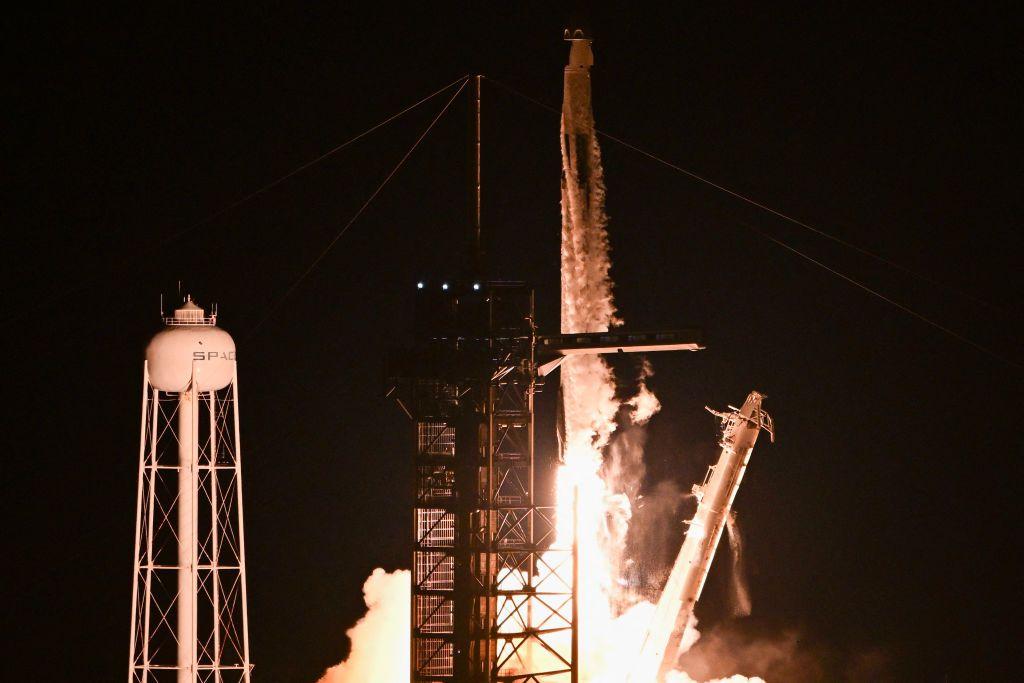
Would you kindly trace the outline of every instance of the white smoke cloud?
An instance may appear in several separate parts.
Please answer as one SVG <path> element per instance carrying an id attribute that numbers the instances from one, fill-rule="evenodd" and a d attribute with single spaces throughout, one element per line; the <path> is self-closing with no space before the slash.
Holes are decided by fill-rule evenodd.
<path id="1" fill-rule="evenodd" d="M 662 683 L 767 683 L 760 676 L 749 677 L 739 674 L 732 674 L 724 677 L 708 678 L 694 678 L 688 673 L 680 668 L 667 673 Z M 680 645 L 680 652 L 689 652 L 700 639 L 701 635 L 697 628 L 697 619 L 691 612 Z M 717 635 L 713 632 L 713 636 Z"/>
<path id="2" fill-rule="evenodd" d="M 630 419 L 634 425 L 644 425 L 657 413 L 661 410 L 661 403 L 652 391 L 648 388 L 646 380 L 654 374 L 652 364 L 645 358 L 642 363 L 641 371 L 638 380 L 638 393 L 624 403 L 631 406 Z"/>
<path id="3" fill-rule="evenodd" d="M 621 612 L 645 596 L 642 584 L 646 583 L 642 575 L 649 565 L 645 562 L 638 566 L 628 552 L 638 544 L 633 540 L 644 533 L 635 526 L 636 506 L 641 502 L 640 491 L 646 471 L 644 452 L 647 437 L 645 425 L 661 408 L 660 402 L 647 386 L 646 381 L 653 373 L 650 363 L 644 358 L 637 381 L 637 393 L 621 405 L 625 408 L 618 414 L 620 430 L 605 451 L 601 474 L 608 490 L 605 503 L 607 534 L 605 540 L 606 553 L 620 586 L 611 596 L 615 613 Z M 657 521 L 663 528 L 665 519 Z"/>
<path id="4" fill-rule="evenodd" d="M 723 678 L 718 678 L 702 681 L 694 679 L 684 672 L 674 671 L 668 674 L 665 679 L 665 683 L 766 683 L 765 680 L 759 677 L 748 677 L 738 674 Z"/>
<path id="5" fill-rule="evenodd" d="M 390 573 L 381 568 L 376 568 L 363 585 L 367 614 L 346 632 L 351 644 L 350 654 L 346 660 L 328 669 L 317 683 L 408 683 L 410 672 L 409 652 L 411 576 L 409 570 L 398 570 Z"/>
<path id="6" fill-rule="evenodd" d="M 612 370 L 601 356 L 585 355 L 567 357 L 560 368 L 563 424 L 562 463 L 558 477 L 559 539 L 570 540 L 573 500 L 578 500 L 578 563 L 587 570 L 579 572 L 577 625 L 580 648 L 580 680 L 591 682 L 617 680 L 604 674 L 618 662 L 608 654 L 621 637 L 613 623 L 615 608 L 624 590 L 620 581 L 622 552 L 631 511 L 629 498 L 610 488 L 602 472 L 605 448 L 611 439 L 620 405 Z M 590 96 L 590 76 L 588 68 L 566 68 L 561 130 L 562 173 L 561 288 L 561 329 L 562 333 L 602 332 L 619 323 L 613 301 L 602 164 L 595 132 Z"/>
<path id="7" fill-rule="evenodd" d="M 562 333 L 607 331 L 609 327 L 619 324 L 612 296 L 612 283 L 609 273 L 611 265 L 607 227 L 608 219 L 604 209 L 605 193 L 601 155 L 594 128 L 589 69 L 566 69 L 561 129 L 562 173 L 562 270 Z"/>
<path id="8" fill-rule="evenodd" d="M 665 683 L 680 683 L 686 681 L 784 681 L 788 683 L 806 683 L 831 679 L 824 671 L 821 654 L 805 647 L 797 631 L 788 631 L 769 636 L 748 634 L 737 625 L 741 622 L 723 622 L 701 636 L 698 642 L 679 658 L 676 671 L 687 671 L 689 678 L 667 679 Z M 737 671 L 756 673 L 757 677 L 738 676 Z"/>

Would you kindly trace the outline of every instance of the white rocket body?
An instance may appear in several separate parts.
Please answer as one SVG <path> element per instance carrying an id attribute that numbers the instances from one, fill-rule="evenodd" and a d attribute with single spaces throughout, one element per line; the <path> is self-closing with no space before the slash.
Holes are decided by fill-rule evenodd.
<path id="1" fill-rule="evenodd" d="M 773 429 L 770 417 L 761 410 L 762 395 L 751 391 L 741 409 L 728 413 L 714 413 L 723 419 L 722 449 L 718 461 L 710 470 L 702 485 L 692 487 L 698 502 L 697 511 L 688 523 L 688 530 L 649 627 L 631 681 L 638 683 L 660 680 L 672 669 L 679 655 L 684 634 L 702 590 L 735 497 L 757 438 L 762 427 L 771 433 Z"/>

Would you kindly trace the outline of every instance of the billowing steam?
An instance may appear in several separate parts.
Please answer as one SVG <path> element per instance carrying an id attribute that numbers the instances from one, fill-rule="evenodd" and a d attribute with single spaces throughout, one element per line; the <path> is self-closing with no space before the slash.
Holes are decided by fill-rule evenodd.
<path id="1" fill-rule="evenodd" d="M 328 669 L 317 683 L 408 683 L 410 675 L 409 649 L 411 576 L 409 570 L 399 570 L 389 573 L 377 567 L 363 585 L 363 591 L 367 614 L 346 632 L 351 644 L 350 653 L 346 660 Z"/>
<path id="2" fill-rule="evenodd" d="M 638 381 L 638 393 L 624 403 L 632 408 L 629 417 L 632 424 L 643 426 L 661 409 L 661 403 L 647 385 L 646 380 L 655 374 L 649 361 L 645 358 L 642 362 L 641 372 Z"/>
<path id="3" fill-rule="evenodd" d="M 738 674 L 723 678 L 717 678 L 704 681 L 703 683 L 765 683 L 764 679 L 757 677 L 753 677 L 749 678 Z M 686 672 L 675 671 L 669 673 L 665 680 L 665 683 L 701 683 L 701 682 L 690 677 Z"/>
<path id="4" fill-rule="evenodd" d="M 754 669 L 762 672 L 767 680 L 791 683 L 809 683 L 813 681 L 838 680 L 827 675 L 821 664 L 822 654 L 808 649 L 794 630 L 772 636 L 744 634 L 743 629 L 735 627 L 736 622 L 726 622 L 711 629 L 680 658 L 681 667 L 696 681 L 762 681 L 762 678 L 745 678 L 733 672 Z M 843 675 L 841 680 L 892 680 L 883 676 L 856 676 L 850 677 Z M 668 676 L 665 683 L 691 680 L 691 678 L 674 679 Z"/>

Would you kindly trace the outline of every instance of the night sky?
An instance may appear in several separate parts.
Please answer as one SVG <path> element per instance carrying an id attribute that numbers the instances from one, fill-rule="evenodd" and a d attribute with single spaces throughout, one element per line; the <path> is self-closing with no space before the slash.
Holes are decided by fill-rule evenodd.
<path id="1" fill-rule="evenodd" d="M 309 683 L 348 652 L 344 633 L 364 611 L 360 587 L 373 567 L 408 567 L 410 461 L 403 414 L 385 398 L 384 350 L 408 337 L 415 281 L 458 274 L 466 215 L 466 104 L 461 98 L 326 258 L 286 299 L 283 295 L 373 191 L 444 104 L 441 97 L 239 207 L 203 220 L 465 73 L 480 73 L 558 107 L 567 50 L 560 33 L 574 15 L 543 3 L 497 12 L 461 5 L 388 13 L 377 7 L 321 12 L 276 3 L 242 8 L 142 6 L 8 16 L 8 187 L 14 200 L 4 210 L 5 430 L 2 470 L 6 557 L 3 680 L 122 681 L 127 667 L 142 351 L 159 324 L 159 296 L 176 297 L 178 281 L 201 302 L 215 301 L 238 345 L 252 646 L 256 681 Z M 704 629 L 719 626 L 753 639 L 794 632 L 821 680 L 858 679 L 868 659 L 881 680 L 1010 680 L 1020 655 L 1020 370 L 1021 264 L 1019 149 L 1011 144 L 1022 117 L 1018 21 L 980 7 L 834 11 L 688 7 L 581 12 L 595 37 L 594 106 L 600 128 L 930 279 L 917 278 L 736 200 L 608 140 L 603 145 L 617 303 L 628 330 L 703 326 L 707 351 L 653 356 L 652 386 L 665 406 L 649 427 L 649 489 L 668 479 L 687 490 L 715 455 L 716 422 L 702 408 L 738 405 L 752 388 L 763 391 L 779 431 L 776 444 L 759 444 L 735 504 L 746 535 L 754 614 L 746 620 L 728 620 L 728 565 L 719 556 L 698 611 Z M 528 280 L 536 287 L 541 328 L 558 329 L 559 169 L 558 116 L 484 81 L 484 217 L 492 277 Z M 1001 361 L 905 313 L 768 240 L 772 236 L 986 348 Z M 539 399 L 538 457 L 548 474 L 554 449 L 554 382 Z M 615 361 L 627 392 L 636 363 Z"/>

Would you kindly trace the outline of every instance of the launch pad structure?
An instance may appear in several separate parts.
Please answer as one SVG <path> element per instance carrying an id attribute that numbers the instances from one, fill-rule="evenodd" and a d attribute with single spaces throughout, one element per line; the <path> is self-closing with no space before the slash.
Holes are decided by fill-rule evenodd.
<path id="1" fill-rule="evenodd" d="M 414 468 L 411 671 L 413 681 L 546 680 L 542 677 L 505 676 L 537 645 L 555 653 L 560 666 L 546 673 L 565 676 L 574 668 L 574 655 L 557 634 L 571 634 L 573 623 L 571 548 L 550 549 L 555 529 L 553 508 L 536 506 L 534 501 L 533 404 L 535 377 L 533 292 L 523 283 L 477 282 L 439 285 L 417 291 L 417 346 L 390 368 L 398 391 L 395 396 L 414 423 Z M 541 628 L 531 629 L 533 612 L 543 610 L 550 614 Z M 538 571 L 544 563 L 546 580 L 537 584 Z"/>
<path id="2" fill-rule="evenodd" d="M 481 76 L 475 76 L 471 98 L 471 206 L 464 274 L 460 279 L 417 283 L 413 346 L 391 352 L 388 363 L 389 394 L 412 421 L 409 439 L 413 470 L 410 680 L 414 683 L 576 683 L 579 675 L 575 519 L 571 543 L 556 537 L 558 522 L 555 507 L 537 505 L 535 493 L 534 398 L 538 378 L 552 372 L 566 356 L 577 354 L 696 350 L 702 349 L 699 330 L 652 332 L 597 332 L 543 336 L 538 334 L 533 291 L 525 282 L 492 281 L 483 276 L 483 251 L 481 247 L 480 98 Z"/>
<path id="3" fill-rule="evenodd" d="M 419 284 L 417 291 L 415 346 L 391 355 L 392 395 L 413 422 L 413 523 L 411 680 L 417 683 L 461 681 L 577 681 L 574 544 L 557 545 L 555 507 L 536 505 L 534 489 L 534 395 L 540 367 L 550 370 L 566 354 L 701 349 L 697 330 L 650 333 L 601 333 L 543 336 L 537 334 L 533 290 L 521 282 L 478 281 Z"/>

